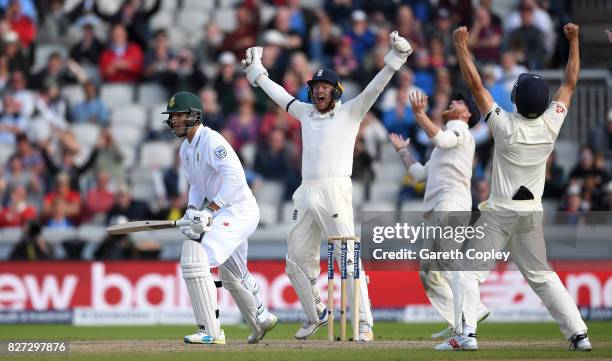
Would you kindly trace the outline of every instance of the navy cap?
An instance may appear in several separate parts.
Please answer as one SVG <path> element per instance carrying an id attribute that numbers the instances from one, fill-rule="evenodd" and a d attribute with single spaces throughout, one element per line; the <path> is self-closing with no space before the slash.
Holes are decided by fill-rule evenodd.
<path id="1" fill-rule="evenodd" d="M 529 73 L 524 73 L 519 75 L 518 79 L 514 85 L 511 97 L 517 108 L 518 113 L 529 119 L 533 119 L 538 117 L 546 111 L 550 103 L 550 93 L 549 88 L 544 79 L 538 75 Z"/>
<path id="2" fill-rule="evenodd" d="M 452 97 L 451 100 L 463 101 L 471 114 L 470 119 L 469 117 L 468 124 L 469 128 L 471 128 L 477 124 L 480 120 L 481 114 L 472 96 L 466 94 L 462 92 L 455 92 Z"/>
<path id="3" fill-rule="evenodd" d="M 316 72 L 311 80 L 307 81 L 307 83 L 310 87 L 315 82 L 319 81 L 329 83 L 335 87 L 340 83 L 340 79 L 338 75 L 335 71 L 328 69 L 321 69 Z"/>

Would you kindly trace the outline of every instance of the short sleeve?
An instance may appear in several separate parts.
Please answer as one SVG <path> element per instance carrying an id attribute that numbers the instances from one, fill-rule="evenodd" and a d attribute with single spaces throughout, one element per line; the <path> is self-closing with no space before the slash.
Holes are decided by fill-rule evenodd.
<path id="1" fill-rule="evenodd" d="M 491 131 L 494 136 L 498 135 L 504 135 L 508 134 L 508 130 L 510 126 L 510 121 L 508 113 L 500 107 L 497 103 L 493 103 L 490 109 L 485 116 L 484 119 Z"/>
<path id="2" fill-rule="evenodd" d="M 544 119 L 550 129 L 554 132 L 556 136 L 558 135 L 565 119 L 567 115 L 567 109 L 563 103 L 559 102 L 553 101 L 545 112 L 544 115 Z"/>

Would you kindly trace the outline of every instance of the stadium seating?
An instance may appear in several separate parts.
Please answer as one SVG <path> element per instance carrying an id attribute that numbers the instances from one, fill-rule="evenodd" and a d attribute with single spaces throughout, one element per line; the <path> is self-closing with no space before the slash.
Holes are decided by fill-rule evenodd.
<path id="1" fill-rule="evenodd" d="M 147 118 L 146 109 L 142 106 L 134 104 L 118 108 L 113 108 L 111 116 L 111 123 L 113 126 L 118 125 L 127 125 L 140 128 L 144 130 L 147 125 Z"/>
<path id="2" fill-rule="evenodd" d="M 79 143 L 81 145 L 85 147 L 93 147 L 97 142 L 99 138 L 100 130 L 99 126 L 89 123 L 83 124 L 75 124 L 71 126 L 71 129 Z"/>
<path id="3" fill-rule="evenodd" d="M 132 104 L 134 100 L 134 90 L 132 84 L 119 84 L 107 83 L 102 85 L 100 91 L 100 96 L 101 100 L 111 108 L 115 108 Z"/>
<path id="4" fill-rule="evenodd" d="M 167 103 L 169 96 L 168 91 L 162 86 L 158 84 L 154 83 L 144 83 L 139 86 L 137 91 L 138 97 L 138 103 L 145 106 L 150 106 L 161 103 Z"/>
<path id="5" fill-rule="evenodd" d="M 145 142 L 141 147 L 140 162 L 140 166 L 145 167 L 150 169 L 155 168 L 167 168 L 173 165 L 177 149 L 177 148 L 170 143 L 161 141 Z"/>

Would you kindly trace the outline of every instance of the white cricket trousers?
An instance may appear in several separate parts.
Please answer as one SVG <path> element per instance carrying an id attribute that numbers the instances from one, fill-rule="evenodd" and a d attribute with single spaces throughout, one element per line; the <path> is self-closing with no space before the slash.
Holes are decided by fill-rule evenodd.
<path id="1" fill-rule="evenodd" d="M 292 217 L 292 228 L 288 236 L 287 273 L 298 296 L 305 312 L 311 322 L 316 321 L 317 314 L 325 308 L 321 301 L 316 283 L 320 273 L 320 250 L 322 237 L 341 236 L 355 236 L 352 203 L 352 185 L 350 177 L 340 177 L 314 180 L 304 180 L 293 196 L 294 209 Z M 367 277 L 360 262 L 360 313 L 360 321 L 366 321 L 371 327 L 373 324 L 367 286 Z M 349 241 L 347 245 L 348 251 L 347 257 L 349 301 L 349 308 L 353 305 L 352 289 L 354 248 L 353 243 Z M 334 250 L 336 260 L 340 265 L 340 242 L 336 242 Z"/>
<path id="2" fill-rule="evenodd" d="M 539 296 L 551 315 L 559 325 L 561 332 L 568 339 L 578 332 L 588 330 L 574 301 L 569 294 L 555 272 L 550 269 L 547 262 L 542 220 L 543 216 L 541 205 L 534 201 L 516 201 L 512 203 L 520 202 L 525 210 L 510 210 L 501 203 L 489 200 L 476 225 L 484 227 L 484 237 L 473 246 L 481 250 L 503 250 L 506 246 L 511 253 L 511 258 L 535 293 Z M 464 316 L 466 325 L 476 328 L 477 321 L 476 311 L 480 297 L 478 285 L 486 279 L 490 270 L 494 267 L 495 261 L 478 264 L 478 269 L 483 272 L 464 272 Z M 509 201 L 500 201 L 507 204 Z"/>

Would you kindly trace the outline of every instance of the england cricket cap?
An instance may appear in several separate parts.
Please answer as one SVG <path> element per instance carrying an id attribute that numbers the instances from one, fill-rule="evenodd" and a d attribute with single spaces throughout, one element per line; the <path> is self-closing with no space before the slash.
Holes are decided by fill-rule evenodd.
<path id="1" fill-rule="evenodd" d="M 550 102 L 550 93 L 549 88 L 544 79 L 538 75 L 529 73 L 524 73 L 519 75 L 518 79 L 515 84 L 512 91 L 511 99 L 516 106 L 518 113 L 529 119 L 534 119 L 543 114 L 548 107 Z"/>

